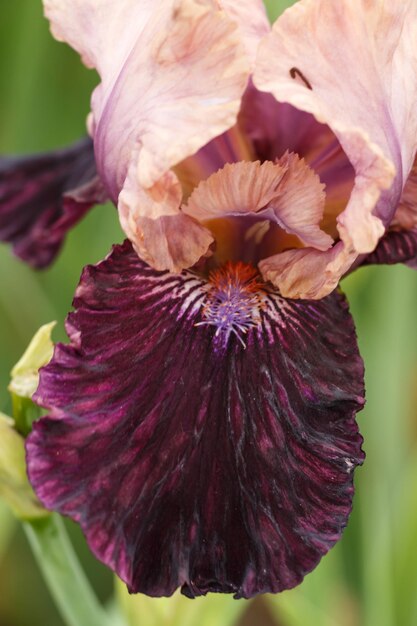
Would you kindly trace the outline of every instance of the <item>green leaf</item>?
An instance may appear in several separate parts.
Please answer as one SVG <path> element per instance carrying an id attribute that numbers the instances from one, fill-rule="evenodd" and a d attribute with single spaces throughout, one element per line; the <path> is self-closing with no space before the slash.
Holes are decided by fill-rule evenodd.
<path id="1" fill-rule="evenodd" d="M 67 626 L 113 626 L 117 621 L 110 620 L 104 608 L 99 604 L 79 563 L 78 559 L 68 538 L 62 519 L 55 514 L 51 514 L 48 518 L 24 524 L 24 528 L 33 552 L 50 591 Z"/>
<path id="2" fill-rule="evenodd" d="M 283 11 L 295 3 L 296 0 L 265 0 L 265 4 L 269 18 L 272 23 L 276 20 Z"/>
<path id="3" fill-rule="evenodd" d="M 21 358 L 11 371 L 11 381 L 8 388 L 11 394 L 12 398 L 13 415 L 17 430 L 25 436 L 31 431 L 32 423 L 40 417 L 40 410 L 32 401 L 32 397 L 36 390 L 39 382 L 39 369 L 48 363 L 52 357 L 53 351 L 53 343 L 51 339 L 51 334 L 56 322 L 52 322 L 41 327 L 32 339 L 28 347 Z"/>

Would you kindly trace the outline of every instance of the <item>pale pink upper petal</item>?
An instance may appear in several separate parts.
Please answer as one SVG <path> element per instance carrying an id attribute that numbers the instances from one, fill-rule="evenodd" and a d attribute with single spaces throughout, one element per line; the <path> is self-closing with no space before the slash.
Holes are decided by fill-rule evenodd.
<path id="1" fill-rule="evenodd" d="M 248 55 L 253 63 L 256 58 L 258 46 L 261 39 L 270 32 L 271 28 L 263 0 L 218 0 L 220 6 L 238 23 L 246 49 Z"/>
<path id="2" fill-rule="evenodd" d="M 103 82 L 107 86 L 111 85 L 112 80 L 116 79 L 121 67 L 144 30 L 158 5 L 161 15 L 169 11 L 173 4 L 172 0 L 87 0 L 43 0 L 45 15 L 50 21 L 52 33 L 57 40 L 66 42 L 80 54 L 84 63 L 89 67 L 97 69 Z"/>
<path id="3" fill-rule="evenodd" d="M 356 172 L 355 185 L 346 208 L 338 218 L 338 228 L 342 243 L 337 252 L 347 259 L 372 250 L 392 218 L 414 159 L 417 146 L 417 82 L 415 78 L 417 70 L 417 4 L 412 0 L 394 0 L 388 3 L 383 0 L 300 0 L 277 20 L 272 33 L 261 42 L 254 79 L 257 88 L 272 92 L 277 99 L 314 115 L 319 122 L 326 123 L 336 135 Z M 335 263 L 334 259 L 325 267 L 326 281 L 314 297 L 324 296 L 338 280 L 331 272 L 341 269 L 346 263 Z M 311 274 L 311 282 L 318 280 Z"/>
<path id="4" fill-rule="evenodd" d="M 177 205 L 173 204 L 172 177 L 166 176 L 170 169 L 235 124 L 242 96 L 248 80 L 250 64 L 237 22 L 221 9 L 216 0 L 63 0 L 45 0 L 46 15 L 51 19 L 55 36 L 68 42 L 81 53 L 86 64 L 98 68 L 102 81 L 92 97 L 93 120 L 90 126 L 94 139 L 97 164 L 101 177 L 115 202 L 119 201 L 122 225 L 131 224 L 127 231 L 137 249 L 143 250 L 143 258 L 155 258 L 155 267 L 179 270 L 186 257 L 197 259 L 206 253 L 208 237 L 202 230 L 196 238 L 195 225 L 180 214 L 180 197 Z M 166 241 L 167 229 L 148 222 L 171 216 L 169 232 L 181 229 L 184 240 L 181 250 L 191 252 L 174 257 L 179 246 L 172 246 Z M 162 191 L 164 181 L 169 187 Z M 162 254 L 158 260 L 158 245 Z M 175 225 L 175 214 L 180 221 Z"/>
<path id="5" fill-rule="evenodd" d="M 196 188 L 183 209 L 184 213 L 203 223 L 221 217 L 252 215 L 276 224 L 289 233 L 295 235 L 304 243 L 326 251 L 333 243 L 332 238 L 320 230 L 319 224 L 323 216 L 324 202 L 323 186 L 318 177 L 296 154 L 285 154 L 277 163 L 267 162 L 243 162 L 227 165 L 204 181 Z"/>
<path id="6" fill-rule="evenodd" d="M 100 118 L 96 120 L 95 140 L 97 160 L 104 178 L 116 197 L 123 185 L 134 148 L 136 163 L 135 177 L 141 186 L 150 187 L 168 170 L 235 123 L 242 95 L 248 78 L 248 61 L 238 35 L 236 24 L 222 11 L 213 10 L 210 0 L 175 0 L 164 19 L 157 10 L 137 40 L 120 72 Z"/>

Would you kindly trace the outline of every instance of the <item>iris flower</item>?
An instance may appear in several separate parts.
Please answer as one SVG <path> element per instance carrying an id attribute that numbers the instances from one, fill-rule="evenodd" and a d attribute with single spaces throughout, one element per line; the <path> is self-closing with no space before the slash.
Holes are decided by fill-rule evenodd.
<path id="1" fill-rule="evenodd" d="M 93 552 L 126 582 L 130 590 L 156 596 L 172 594 L 178 587 L 190 598 L 212 591 L 234 593 L 237 599 L 296 586 L 339 539 L 351 512 L 354 468 L 364 461 L 355 415 L 364 405 L 363 368 L 347 303 L 337 286 L 341 277 L 363 263 L 412 261 L 416 255 L 417 50 L 417 6 L 414 0 L 300 0 L 270 27 L 260 0 L 44 0 L 54 36 L 76 48 L 87 66 L 96 68 L 102 81 L 93 93 L 88 127 L 92 140 L 73 148 L 73 157 L 48 155 L 31 170 L 30 161 L 6 163 L 2 211 L 9 215 L 9 241 L 19 231 L 16 247 L 33 242 L 33 224 L 49 221 L 48 207 L 55 206 L 50 237 L 61 235 L 98 192 L 115 202 L 127 240 L 98 265 L 85 268 L 67 324 L 70 345 L 57 345 L 52 362 L 42 370 L 36 401 L 49 410 L 35 425 L 26 445 L 30 480 L 43 504 L 79 522 Z M 38 215 L 25 226 L 13 220 L 13 202 Z M 98 174 L 80 169 L 79 155 L 85 153 L 93 166 L 92 145 Z M 46 218 L 40 211 L 45 188 Z"/>

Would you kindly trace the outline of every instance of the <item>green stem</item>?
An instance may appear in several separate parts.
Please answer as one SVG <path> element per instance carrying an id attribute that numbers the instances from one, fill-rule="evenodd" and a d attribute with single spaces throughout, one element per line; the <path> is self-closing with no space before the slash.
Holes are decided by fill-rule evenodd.
<path id="1" fill-rule="evenodd" d="M 31 522 L 24 522 L 23 526 L 34 554 L 43 574 L 48 587 L 67 626 L 111 626 L 110 621 L 103 608 L 98 602 L 82 569 L 66 532 L 63 522 L 55 513 L 47 517 Z"/>

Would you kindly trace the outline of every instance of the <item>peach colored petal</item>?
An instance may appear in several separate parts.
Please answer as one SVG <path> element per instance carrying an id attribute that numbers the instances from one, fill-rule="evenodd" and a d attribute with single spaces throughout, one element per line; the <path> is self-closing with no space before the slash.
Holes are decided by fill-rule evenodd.
<path id="1" fill-rule="evenodd" d="M 286 174 L 278 189 L 279 193 L 270 203 L 269 208 L 273 210 L 279 224 L 283 228 L 290 234 L 295 234 L 306 245 L 314 247 L 320 250 L 327 250 L 333 244 L 333 239 L 319 228 L 319 224 L 323 217 L 325 201 L 324 185 L 320 184 L 320 179 L 306 163 L 295 154 L 287 152 L 276 164 L 286 168 Z"/>
<path id="2" fill-rule="evenodd" d="M 156 220 L 138 216 L 137 227 L 140 237 L 134 240 L 134 247 L 138 255 L 156 270 L 169 270 L 173 272 L 180 273 L 182 269 L 192 267 L 204 256 L 210 256 L 209 247 L 213 240 L 213 238 L 209 231 L 203 228 L 186 215 L 180 214 L 173 216 L 163 216 Z"/>
<path id="3" fill-rule="evenodd" d="M 347 248 L 343 242 L 339 242 L 332 248 L 324 252 L 311 248 L 289 250 L 260 261 L 259 269 L 265 281 L 269 281 L 275 285 L 284 297 L 308 299 L 319 299 L 325 296 L 336 287 L 339 281 L 339 277 L 344 275 L 348 270 L 357 256 L 355 252 Z"/>
<path id="4" fill-rule="evenodd" d="M 262 164 L 257 160 L 256 162 L 243 162 L 231 164 L 226 164 L 224 168 L 213 174 L 206 180 L 201 182 L 191 195 L 187 204 L 183 207 L 183 211 L 201 222 L 228 215 L 241 215 L 247 213 L 255 213 L 268 206 L 276 195 L 279 186 L 288 169 L 284 166 L 280 166 L 267 161 Z"/>
<path id="5" fill-rule="evenodd" d="M 334 241 L 318 227 L 323 215 L 325 195 L 318 177 L 297 155 L 287 153 L 275 164 L 269 161 L 263 162 L 243 162 L 227 165 L 204 181 L 195 189 L 183 211 L 202 223 L 220 217 L 244 215 L 251 213 L 277 224 L 287 232 L 295 235 L 307 245 L 313 246 L 326 251 Z"/>
<path id="6" fill-rule="evenodd" d="M 86 64 L 98 68 L 102 81 L 92 97 L 93 121 L 88 125 L 94 136 L 96 159 L 100 175 L 115 203 L 122 191 L 119 202 L 123 213 L 122 224 L 139 224 L 142 218 L 155 220 L 168 215 L 179 215 L 179 226 L 139 229 L 141 240 L 132 239 L 136 249 L 143 251 L 143 258 L 155 258 L 155 267 L 162 268 L 162 258 L 169 261 L 167 267 L 179 267 L 186 257 L 198 255 L 193 246 L 199 241 L 201 257 L 207 251 L 203 245 L 208 236 L 194 238 L 187 244 L 187 232 L 178 205 L 174 208 L 169 187 L 161 196 L 171 198 L 166 206 L 162 200 L 152 204 L 155 184 L 160 192 L 167 171 L 235 124 L 242 96 L 248 80 L 250 65 L 237 23 L 213 0 L 123 0 L 116 2 L 109 0 L 45 0 L 45 10 L 57 38 L 67 41 L 81 53 Z M 178 246 L 170 246 L 165 236 L 176 229 L 184 235 L 184 250 L 193 248 L 189 255 L 180 254 L 182 261 L 171 258 Z M 130 238 L 135 229 L 130 227 L 127 232 Z M 158 245 L 161 251 L 161 259 L 157 260 Z"/>
<path id="7" fill-rule="evenodd" d="M 167 270 L 179 272 L 186 267 L 192 267 L 208 250 L 214 239 L 209 231 L 190 217 L 179 212 L 179 207 L 182 196 L 182 189 L 177 177 L 172 171 L 168 171 L 151 188 L 145 189 L 134 183 L 132 188 L 129 187 L 133 177 L 128 176 L 127 181 L 119 200 L 119 215 L 122 227 L 128 237 L 132 241 L 137 254 L 150 265 L 158 270 Z"/>
<path id="8" fill-rule="evenodd" d="M 417 149 L 417 82 L 415 78 L 417 70 L 417 3 L 413 0 L 393 0 L 389 3 L 382 0 L 301 0 L 283 14 L 276 22 L 271 33 L 260 44 L 254 80 L 259 89 L 272 92 L 276 99 L 313 114 L 319 122 L 326 123 L 336 135 L 356 172 L 355 185 L 346 208 L 338 218 L 338 230 L 344 245 L 337 248 L 340 254 L 349 256 L 372 251 L 393 216 Z M 337 277 L 330 273 L 341 269 L 332 261 L 325 269 L 329 292 Z M 318 280 L 312 275 L 311 282 Z"/>
<path id="9" fill-rule="evenodd" d="M 238 23 L 246 49 L 248 55 L 252 62 L 255 62 L 258 46 L 261 39 L 270 32 L 271 28 L 263 0 L 218 0 L 220 6 Z"/>

